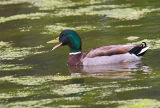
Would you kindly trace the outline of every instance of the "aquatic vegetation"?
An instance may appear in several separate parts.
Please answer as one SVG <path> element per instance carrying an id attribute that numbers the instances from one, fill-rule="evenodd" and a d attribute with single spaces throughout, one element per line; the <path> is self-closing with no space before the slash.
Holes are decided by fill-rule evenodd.
<path id="1" fill-rule="evenodd" d="M 115 90 L 115 92 L 119 92 L 130 91 L 134 90 L 147 89 L 152 87 L 128 87 L 126 88 L 119 88 Z"/>
<path id="2" fill-rule="evenodd" d="M 106 15 L 107 17 L 119 19 L 124 20 L 136 20 L 141 18 L 141 16 L 142 18 L 144 14 L 150 12 L 150 10 L 149 9 L 145 9 L 139 10 L 141 9 L 137 10 L 139 9 L 129 8 L 125 8 L 121 9 L 117 9 L 107 10 L 103 10 L 98 12 L 94 12 L 100 15 Z M 122 14 L 119 14 L 120 13 Z"/>
<path id="3" fill-rule="evenodd" d="M 131 41 L 139 39 L 139 37 L 137 36 L 130 36 L 126 38 L 127 40 Z"/>
<path id="4" fill-rule="evenodd" d="M 119 108 L 152 108 L 159 107 L 160 106 L 160 102 L 154 99 L 134 99 L 132 100 L 128 100 L 114 101 L 103 101 L 95 103 L 97 104 L 101 104 L 102 106 L 102 104 L 106 105 L 111 104 L 120 104 L 116 107 Z"/>
<path id="5" fill-rule="evenodd" d="M 17 91 L 13 93 L 14 92 L 4 93 L 0 93 L 0 99 L 6 99 L 20 97 L 25 97 L 31 95 L 33 93 L 31 91 L 19 90 Z"/>
<path id="6" fill-rule="evenodd" d="M 24 101 L 20 102 L 22 101 L 17 102 L 13 102 L 6 105 L 2 105 L 4 104 L 0 105 L 0 106 L 4 107 L 5 106 L 9 107 L 13 107 L 17 106 L 22 108 L 33 107 L 41 107 L 52 102 L 54 100 L 50 99 L 42 99 L 40 100 L 30 100 Z"/>
<path id="7" fill-rule="evenodd" d="M 18 78 L 20 77 L 6 76 L 8 77 L 4 77 L 0 78 L 1 81 L 8 81 L 9 82 L 18 84 L 23 85 L 40 85 L 52 79 L 52 77 L 34 77 L 30 76 L 26 77 L 22 77 Z"/>
<path id="8" fill-rule="evenodd" d="M 141 0 L 128 1 L 124 0 L 0 0 L 0 11 L 1 15 L 0 20 L 0 77 L 0 107 L 5 108 L 5 107 L 12 108 L 28 108 L 59 107 L 65 108 L 86 107 L 133 108 L 152 108 L 160 106 L 158 90 L 159 90 L 159 58 L 160 45 L 159 32 L 159 18 L 160 6 L 159 1 L 152 2 L 152 0 L 149 1 Z M 42 42 L 47 42 L 49 37 L 48 36 L 54 35 L 53 39 L 56 38 L 60 32 L 65 29 L 72 29 L 80 33 L 85 41 L 84 43 L 84 52 L 91 48 L 103 45 L 118 44 L 127 43 L 138 44 L 144 41 L 150 46 L 150 50 L 141 62 L 133 65 L 122 64 L 125 66 L 123 67 L 106 66 L 98 67 L 94 66 L 88 67 L 83 67 L 80 69 L 70 69 L 66 64 L 66 60 L 62 53 L 66 53 L 67 57 L 66 49 L 53 52 L 49 51 L 51 46 L 45 43 L 41 45 Z"/>
<path id="9" fill-rule="evenodd" d="M 87 6 L 89 7 L 85 7 L 77 9 L 63 9 L 60 11 L 55 12 L 58 13 L 55 15 L 60 16 L 72 16 L 85 14 L 86 15 L 93 15 L 106 16 L 106 17 L 118 19 L 123 20 L 137 20 L 144 17 L 147 13 L 158 11 L 160 10 L 159 8 L 154 9 L 150 9 L 144 8 L 145 9 L 129 8 L 117 8 L 109 9 L 103 10 L 105 9 L 100 10 L 96 10 L 97 7 L 93 7 Z M 122 14 L 119 14 L 120 13 Z"/>
<path id="10" fill-rule="evenodd" d="M 39 10 L 56 10 L 54 14 L 54 15 L 59 16 L 69 16 L 82 15 L 86 14 L 87 15 L 99 15 L 108 17 L 113 18 L 124 20 L 137 20 L 143 17 L 147 13 L 158 11 L 160 10 L 159 8 L 152 9 L 148 8 L 139 9 L 137 8 L 130 8 L 131 6 L 130 4 L 112 5 L 100 5 L 100 3 L 102 3 L 106 1 L 107 0 L 103 0 L 95 1 L 97 0 L 85 1 L 84 0 L 80 1 L 74 2 L 70 0 L 31 0 L 12 0 L 7 1 L 1 1 L 0 4 L 1 5 L 15 4 L 24 3 L 30 3 L 31 5 L 39 8 Z M 26 16 L 26 19 L 38 19 L 42 16 L 46 15 L 48 13 L 31 13 L 29 14 L 25 14 L 12 16 L 5 18 L 6 17 L 1 17 L 0 19 L 0 23 L 6 22 L 7 21 L 19 19 L 24 19 Z M 79 8 L 77 9 L 69 9 L 69 7 L 74 7 L 76 6 Z M 85 4 L 87 6 L 80 7 Z M 60 10 L 58 9 L 57 11 L 57 8 L 61 8 Z M 119 14 L 120 13 L 122 14 Z"/>
<path id="11" fill-rule="evenodd" d="M 121 101 L 117 103 L 121 104 L 123 104 L 118 107 L 119 108 L 152 108 L 159 107 L 160 106 L 160 102 L 156 100 L 152 99 L 135 99 L 135 100 Z"/>
<path id="12" fill-rule="evenodd" d="M 64 0 L 66 1 L 62 0 L 9 0 L 5 1 L 0 1 L 0 5 L 5 5 L 14 4 L 29 3 L 34 6 L 39 8 L 41 10 L 52 10 L 58 8 L 63 8 L 77 6 L 86 4 L 90 5 L 88 4 L 96 4 L 105 2 L 107 0 L 98 0 L 100 1 L 94 0 L 88 0 L 90 1 L 83 0 L 74 2 L 70 0 Z"/>
<path id="13" fill-rule="evenodd" d="M 53 76 L 53 80 L 56 81 L 63 81 L 77 78 L 88 77 L 86 76 Z"/>
<path id="14" fill-rule="evenodd" d="M 97 27 L 89 25 L 80 26 L 74 27 L 70 27 L 66 25 L 68 24 L 62 23 L 57 23 L 53 25 L 46 25 L 44 29 L 45 31 L 40 34 L 56 34 L 60 32 L 65 29 L 71 29 L 77 31 L 83 31 L 87 32 L 87 31 L 99 29 Z"/>
<path id="15" fill-rule="evenodd" d="M 18 4 L 26 2 L 26 0 L 6 0 L 4 1 L 0 1 L 0 5 L 5 5 Z"/>
<path id="16" fill-rule="evenodd" d="M 0 60 L 21 60 L 28 56 L 35 55 L 39 54 L 46 53 L 46 51 L 37 51 L 40 49 L 44 47 L 45 46 L 39 45 L 41 46 L 31 47 L 13 47 L 13 43 L 9 42 L 5 42 L 1 41 L 0 44 L 0 49 L 1 47 L 0 52 L 1 52 L 0 55 Z M 3 71 L 10 71 L 21 70 L 26 69 L 30 69 L 34 66 L 29 65 L 17 64 L 8 64 L 1 62 L 0 65 L 0 70 Z"/>
<path id="17" fill-rule="evenodd" d="M 74 79 L 83 77 L 81 76 L 38 76 L 40 77 L 32 76 L 20 77 L 6 76 L 7 77 L 2 77 L 1 76 L 0 81 L 8 81 L 9 82 L 18 84 L 23 85 L 40 85 L 46 82 L 51 81 L 62 81 Z"/>
<path id="18" fill-rule="evenodd" d="M 55 90 L 52 91 L 55 93 L 61 95 L 66 95 L 78 93 L 90 91 L 98 88 L 98 87 L 89 88 L 84 86 L 82 86 L 79 84 L 72 84 L 68 85 L 62 86 L 62 88 Z"/>
<path id="19" fill-rule="evenodd" d="M 15 15 L 7 17 L 0 17 L 0 23 L 4 23 L 5 22 L 17 20 L 24 19 L 32 19 L 30 20 L 37 19 L 41 19 L 39 18 L 48 14 L 46 13 L 40 13 L 36 12 L 38 13 L 23 14 Z"/>
<path id="20" fill-rule="evenodd" d="M 14 47 L 13 48 L 12 43 L 6 42 L 2 42 L 1 40 L 0 45 L 0 49 L 1 47 L 0 51 L 1 51 L 0 55 L 0 59 L 3 60 L 9 60 L 20 59 L 18 60 L 22 59 L 27 56 L 32 55 L 38 54 L 45 53 L 45 51 L 38 51 L 38 49 L 40 49 L 44 47 L 45 46 L 39 45 L 41 46 L 31 47 L 21 47 L 23 48 L 18 47 Z"/>
<path id="21" fill-rule="evenodd" d="M 38 1 L 40 0 L 35 0 L 32 2 L 30 2 L 31 4 L 37 7 L 39 7 L 40 10 L 52 10 L 58 8 L 70 7 L 76 5 L 74 3 L 69 0 L 64 0 L 66 1 L 60 0 L 44 0 Z M 62 5 L 65 4 L 67 5 Z"/>
<path id="22" fill-rule="evenodd" d="M 160 39 L 146 39 L 136 42 L 132 43 L 134 44 L 138 44 L 142 42 L 146 42 L 150 48 L 150 49 L 154 50 L 152 49 L 160 49 Z"/>
<path id="23" fill-rule="evenodd" d="M 26 26 L 28 27 L 23 27 L 19 28 L 20 32 L 29 32 L 32 28 L 32 26 Z"/>
<path id="24" fill-rule="evenodd" d="M 34 0 L 34 2 L 29 2 L 32 4 L 37 7 L 39 7 L 40 10 L 54 10 L 55 9 L 56 11 L 56 8 L 66 8 L 78 6 L 77 7 L 84 5 L 95 5 L 96 4 L 105 2 L 107 0 L 97 0 L 99 1 L 95 0 L 84 0 L 73 2 L 75 1 L 67 0 L 63 1 L 65 0 L 44 0 L 38 1 L 40 0 Z M 109 7 L 115 7 L 113 5 Z"/>
<path id="25" fill-rule="evenodd" d="M 17 102 L 13 102 L 6 105 L 2 105 L 4 104 L 0 105 L 0 107 L 7 107 L 5 106 L 9 107 L 13 107 L 14 108 L 16 106 L 23 108 L 34 107 L 43 107 L 47 108 L 47 106 L 46 105 L 54 102 L 55 103 L 58 101 L 64 100 L 62 101 L 66 100 L 70 100 L 69 98 L 63 98 L 61 99 L 47 99 L 33 100 L 22 101 L 21 103 L 21 101 Z M 63 108 L 67 108 L 65 107 L 69 108 L 67 107 L 71 108 L 74 107 L 74 108 L 82 106 L 80 105 L 58 105 L 58 107 Z M 71 99 L 72 100 L 76 99 L 77 97 L 74 98 L 73 96 L 73 99 Z M 55 106 L 56 108 L 57 105 L 56 104 L 51 107 Z"/>
<path id="26" fill-rule="evenodd" d="M 0 70 L 3 71 L 13 71 L 18 70 L 31 69 L 32 67 L 33 66 L 28 66 L 21 64 L 4 64 L 0 63 Z"/>
<path id="27" fill-rule="evenodd" d="M 9 47 L 11 45 L 7 42 L 0 41 L 0 48 L 7 47 Z"/>
<path id="28" fill-rule="evenodd" d="M 116 28 L 122 28 L 135 27 L 139 27 L 143 25 L 120 25 L 115 27 Z"/>
<path id="29" fill-rule="evenodd" d="M 92 5 L 91 4 L 88 6 L 80 7 L 77 9 L 70 9 L 66 8 L 59 10 L 55 11 L 56 14 L 54 15 L 59 16 L 57 15 L 62 16 L 68 16 L 83 15 L 100 15 L 102 10 L 106 9 L 110 11 L 110 9 L 121 8 L 130 7 L 130 5 L 124 4 L 126 5 L 121 4 L 123 5 L 98 5 L 100 4 Z"/>

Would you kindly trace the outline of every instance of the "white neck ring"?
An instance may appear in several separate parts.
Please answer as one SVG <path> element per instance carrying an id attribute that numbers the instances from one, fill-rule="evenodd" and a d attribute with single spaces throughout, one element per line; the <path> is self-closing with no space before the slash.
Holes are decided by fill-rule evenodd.
<path id="1" fill-rule="evenodd" d="M 74 55 L 79 54 L 82 52 L 80 51 L 76 52 L 72 52 L 68 54 L 70 55 Z"/>

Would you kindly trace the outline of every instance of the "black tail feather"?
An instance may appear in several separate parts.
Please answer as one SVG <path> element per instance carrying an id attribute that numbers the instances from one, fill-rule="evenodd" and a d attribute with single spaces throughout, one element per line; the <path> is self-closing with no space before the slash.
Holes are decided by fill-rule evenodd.
<path id="1" fill-rule="evenodd" d="M 141 45 L 137 46 L 133 48 L 128 52 L 131 54 L 135 54 L 137 56 L 143 56 L 146 52 L 149 47 L 146 46 L 148 45 L 144 42 L 142 42 Z"/>

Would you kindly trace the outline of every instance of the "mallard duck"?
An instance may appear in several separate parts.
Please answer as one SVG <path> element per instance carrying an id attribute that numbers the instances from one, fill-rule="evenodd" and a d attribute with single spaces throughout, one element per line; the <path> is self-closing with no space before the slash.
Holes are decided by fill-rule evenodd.
<path id="1" fill-rule="evenodd" d="M 77 32 L 72 30 L 63 30 L 60 34 L 58 39 L 60 43 L 53 47 L 52 50 L 54 50 L 59 47 L 67 45 L 69 47 L 70 51 L 68 59 L 68 64 L 71 65 L 101 65 L 112 64 L 129 62 L 133 62 L 141 60 L 142 57 L 145 53 L 149 47 L 147 46 L 145 42 L 140 43 L 142 44 L 132 45 L 115 45 L 103 46 L 92 49 L 87 52 L 82 52 L 82 44 L 81 39 Z M 50 41 L 47 43 L 53 43 L 56 41 L 54 40 Z"/>

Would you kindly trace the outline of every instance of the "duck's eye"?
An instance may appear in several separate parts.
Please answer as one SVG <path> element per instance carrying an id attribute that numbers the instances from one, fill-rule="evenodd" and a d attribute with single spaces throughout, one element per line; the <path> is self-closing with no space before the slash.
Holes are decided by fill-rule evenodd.
<path id="1" fill-rule="evenodd" d="M 65 34 L 62 34 L 62 38 L 64 35 Z"/>
<path id="2" fill-rule="evenodd" d="M 64 37 L 66 34 L 64 33 L 60 35 L 60 38 Z"/>

